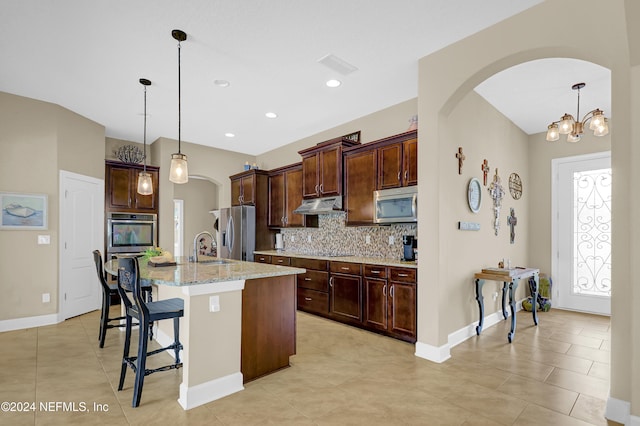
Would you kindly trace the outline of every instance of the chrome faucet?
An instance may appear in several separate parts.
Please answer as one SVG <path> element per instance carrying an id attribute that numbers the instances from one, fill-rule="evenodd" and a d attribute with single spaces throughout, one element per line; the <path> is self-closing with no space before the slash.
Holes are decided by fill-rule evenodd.
<path id="1" fill-rule="evenodd" d="M 212 247 L 215 241 L 213 236 L 210 232 L 206 231 L 202 231 L 195 235 L 193 242 L 193 260 L 194 262 L 198 262 L 198 246 L 199 238 L 204 235 L 208 235 L 211 239 L 211 243 Z"/>

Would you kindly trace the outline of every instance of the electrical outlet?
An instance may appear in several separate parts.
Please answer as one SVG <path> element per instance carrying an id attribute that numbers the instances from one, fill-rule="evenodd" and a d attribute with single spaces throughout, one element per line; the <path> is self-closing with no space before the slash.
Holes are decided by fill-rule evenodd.
<path id="1" fill-rule="evenodd" d="M 394 236 L 389 236 L 388 241 L 389 241 L 389 245 L 394 245 L 395 241 L 395 240 Z"/>
<path id="2" fill-rule="evenodd" d="M 312 242 L 312 236 L 309 234 L 307 237 L 307 242 L 310 242 L 308 243 Z"/>
<path id="3" fill-rule="evenodd" d="M 294 242 L 295 240 L 294 236 L 292 235 L 290 239 L 291 242 Z"/>
<path id="4" fill-rule="evenodd" d="M 492 296 L 493 297 L 493 301 L 496 301 L 498 297 L 498 293 L 496 292 L 494 292 Z"/>
<path id="5" fill-rule="evenodd" d="M 50 235 L 38 235 L 37 238 L 37 244 L 42 245 L 46 245 L 50 244 Z"/>
<path id="6" fill-rule="evenodd" d="M 50 303 L 50 293 L 43 293 L 42 296 L 42 303 Z"/>
<path id="7" fill-rule="evenodd" d="M 220 302 L 219 297 L 220 296 L 216 295 L 214 296 L 210 296 L 209 301 L 209 311 L 212 312 L 219 312 L 220 310 Z"/>
<path id="8" fill-rule="evenodd" d="M 366 235 L 365 238 L 365 242 L 366 244 L 370 244 L 371 243 L 371 239 L 369 235 Z"/>

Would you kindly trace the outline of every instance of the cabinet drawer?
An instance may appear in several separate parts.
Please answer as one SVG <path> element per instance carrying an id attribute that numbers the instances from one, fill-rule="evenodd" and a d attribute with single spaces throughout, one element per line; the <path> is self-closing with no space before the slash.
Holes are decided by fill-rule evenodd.
<path id="1" fill-rule="evenodd" d="M 328 272 L 323 271 L 307 270 L 306 273 L 297 275 L 297 284 L 298 288 L 302 288 L 326 292 L 328 292 Z"/>
<path id="2" fill-rule="evenodd" d="M 410 268 L 400 268 L 392 267 L 388 269 L 391 281 L 403 282 L 410 283 L 416 283 L 417 270 Z"/>
<path id="3" fill-rule="evenodd" d="M 270 255 L 255 255 L 255 262 L 262 263 L 271 263 L 272 261 L 272 256 Z"/>
<path id="4" fill-rule="evenodd" d="M 290 259 L 289 257 L 279 256 L 272 256 L 271 261 L 272 264 L 278 265 L 289 266 L 290 264 Z"/>
<path id="5" fill-rule="evenodd" d="M 338 262 L 334 261 L 330 263 L 330 271 L 333 273 L 338 273 L 354 275 L 362 275 L 362 264 L 345 262 Z"/>
<path id="6" fill-rule="evenodd" d="M 324 260 L 303 258 L 297 258 L 295 257 L 291 259 L 291 266 L 303 268 L 308 269 L 323 271 L 328 271 L 328 261 Z"/>
<path id="7" fill-rule="evenodd" d="M 387 278 L 387 268 L 383 266 L 371 265 L 364 265 L 364 276 L 367 277 L 385 279 Z"/>
<path id="8" fill-rule="evenodd" d="M 313 290 L 297 288 L 297 308 L 301 310 L 316 313 L 327 315 L 329 312 L 329 297 L 328 293 L 321 292 Z"/>

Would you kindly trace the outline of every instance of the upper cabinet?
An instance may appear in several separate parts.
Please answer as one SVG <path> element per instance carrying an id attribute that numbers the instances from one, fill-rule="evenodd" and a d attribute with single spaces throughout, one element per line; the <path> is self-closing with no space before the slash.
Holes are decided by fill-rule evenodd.
<path id="1" fill-rule="evenodd" d="M 340 137 L 298 152 L 302 157 L 302 186 L 303 190 L 302 194 L 304 199 L 342 195 L 342 172 L 343 168 L 342 159 L 342 152 L 344 148 L 359 145 L 359 142 L 348 141 Z"/>
<path id="2" fill-rule="evenodd" d="M 150 195 L 142 195 L 137 192 L 137 180 L 139 172 L 143 170 L 143 165 L 129 164 L 111 161 L 105 161 L 105 178 L 106 182 L 105 195 L 105 208 L 107 212 L 141 212 L 158 213 L 158 190 L 159 168 L 152 166 L 146 167 L 148 173 L 151 174 L 153 186 L 153 193 Z"/>
<path id="3" fill-rule="evenodd" d="M 288 227 L 303 226 L 304 220 L 304 216 L 300 214 L 294 214 L 293 211 L 302 203 L 302 163 L 297 163 L 292 165 L 270 171 L 269 180 L 269 219 L 268 223 L 270 227 Z"/>
<path id="4" fill-rule="evenodd" d="M 368 149 L 367 144 L 359 147 L 347 150 L 344 155 L 344 187 L 345 195 L 343 204 L 346 212 L 346 225 L 363 225 L 372 224 L 374 220 L 374 212 L 373 193 L 376 189 L 377 165 L 377 153 L 375 149 Z"/>
<path id="5" fill-rule="evenodd" d="M 377 148 L 378 162 L 378 176 L 377 189 L 384 189 L 401 187 L 406 186 L 417 185 L 417 131 L 411 131 L 390 138 L 384 139 L 385 143 Z"/>
<path id="6" fill-rule="evenodd" d="M 262 183 L 266 184 L 268 172 L 254 169 L 252 169 L 247 171 L 239 173 L 230 177 L 231 183 L 231 206 L 248 205 L 256 205 L 258 197 L 257 189 Z"/>

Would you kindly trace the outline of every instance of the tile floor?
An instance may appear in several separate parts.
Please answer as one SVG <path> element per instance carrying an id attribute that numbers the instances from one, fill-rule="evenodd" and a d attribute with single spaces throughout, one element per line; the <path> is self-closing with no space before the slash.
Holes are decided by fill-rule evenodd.
<path id="1" fill-rule="evenodd" d="M 614 425 L 603 418 L 609 383 L 609 318 L 554 310 L 540 314 L 540 326 L 532 327 L 530 313 L 518 313 L 518 329 L 512 345 L 507 343 L 508 322 L 504 321 L 452 349 L 452 358 L 445 363 L 437 364 L 415 357 L 412 345 L 302 313 L 298 314 L 298 352 L 291 360 L 292 367 L 247 384 L 244 391 L 185 412 L 176 402 L 182 370 L 158 373 L 147 377 L 140 408 L 131 408 L 133 376 L 129 371 L 123 392 L 117 392 L 123 332 L 109 330 L 104 350 L 98 348 L 97 338 L 99 314 L 95 312 L 74 318 L 57 325 L 0 333 L 0 401 L 36 404 L 35 410 L 24 412 L 0 412 L 0 425 L 71 425 L 75 424 L 144 425 L 158 423 L 181 425 L 373 425 Z M 76 403 L 60 407 L 57 403 Z"/>

